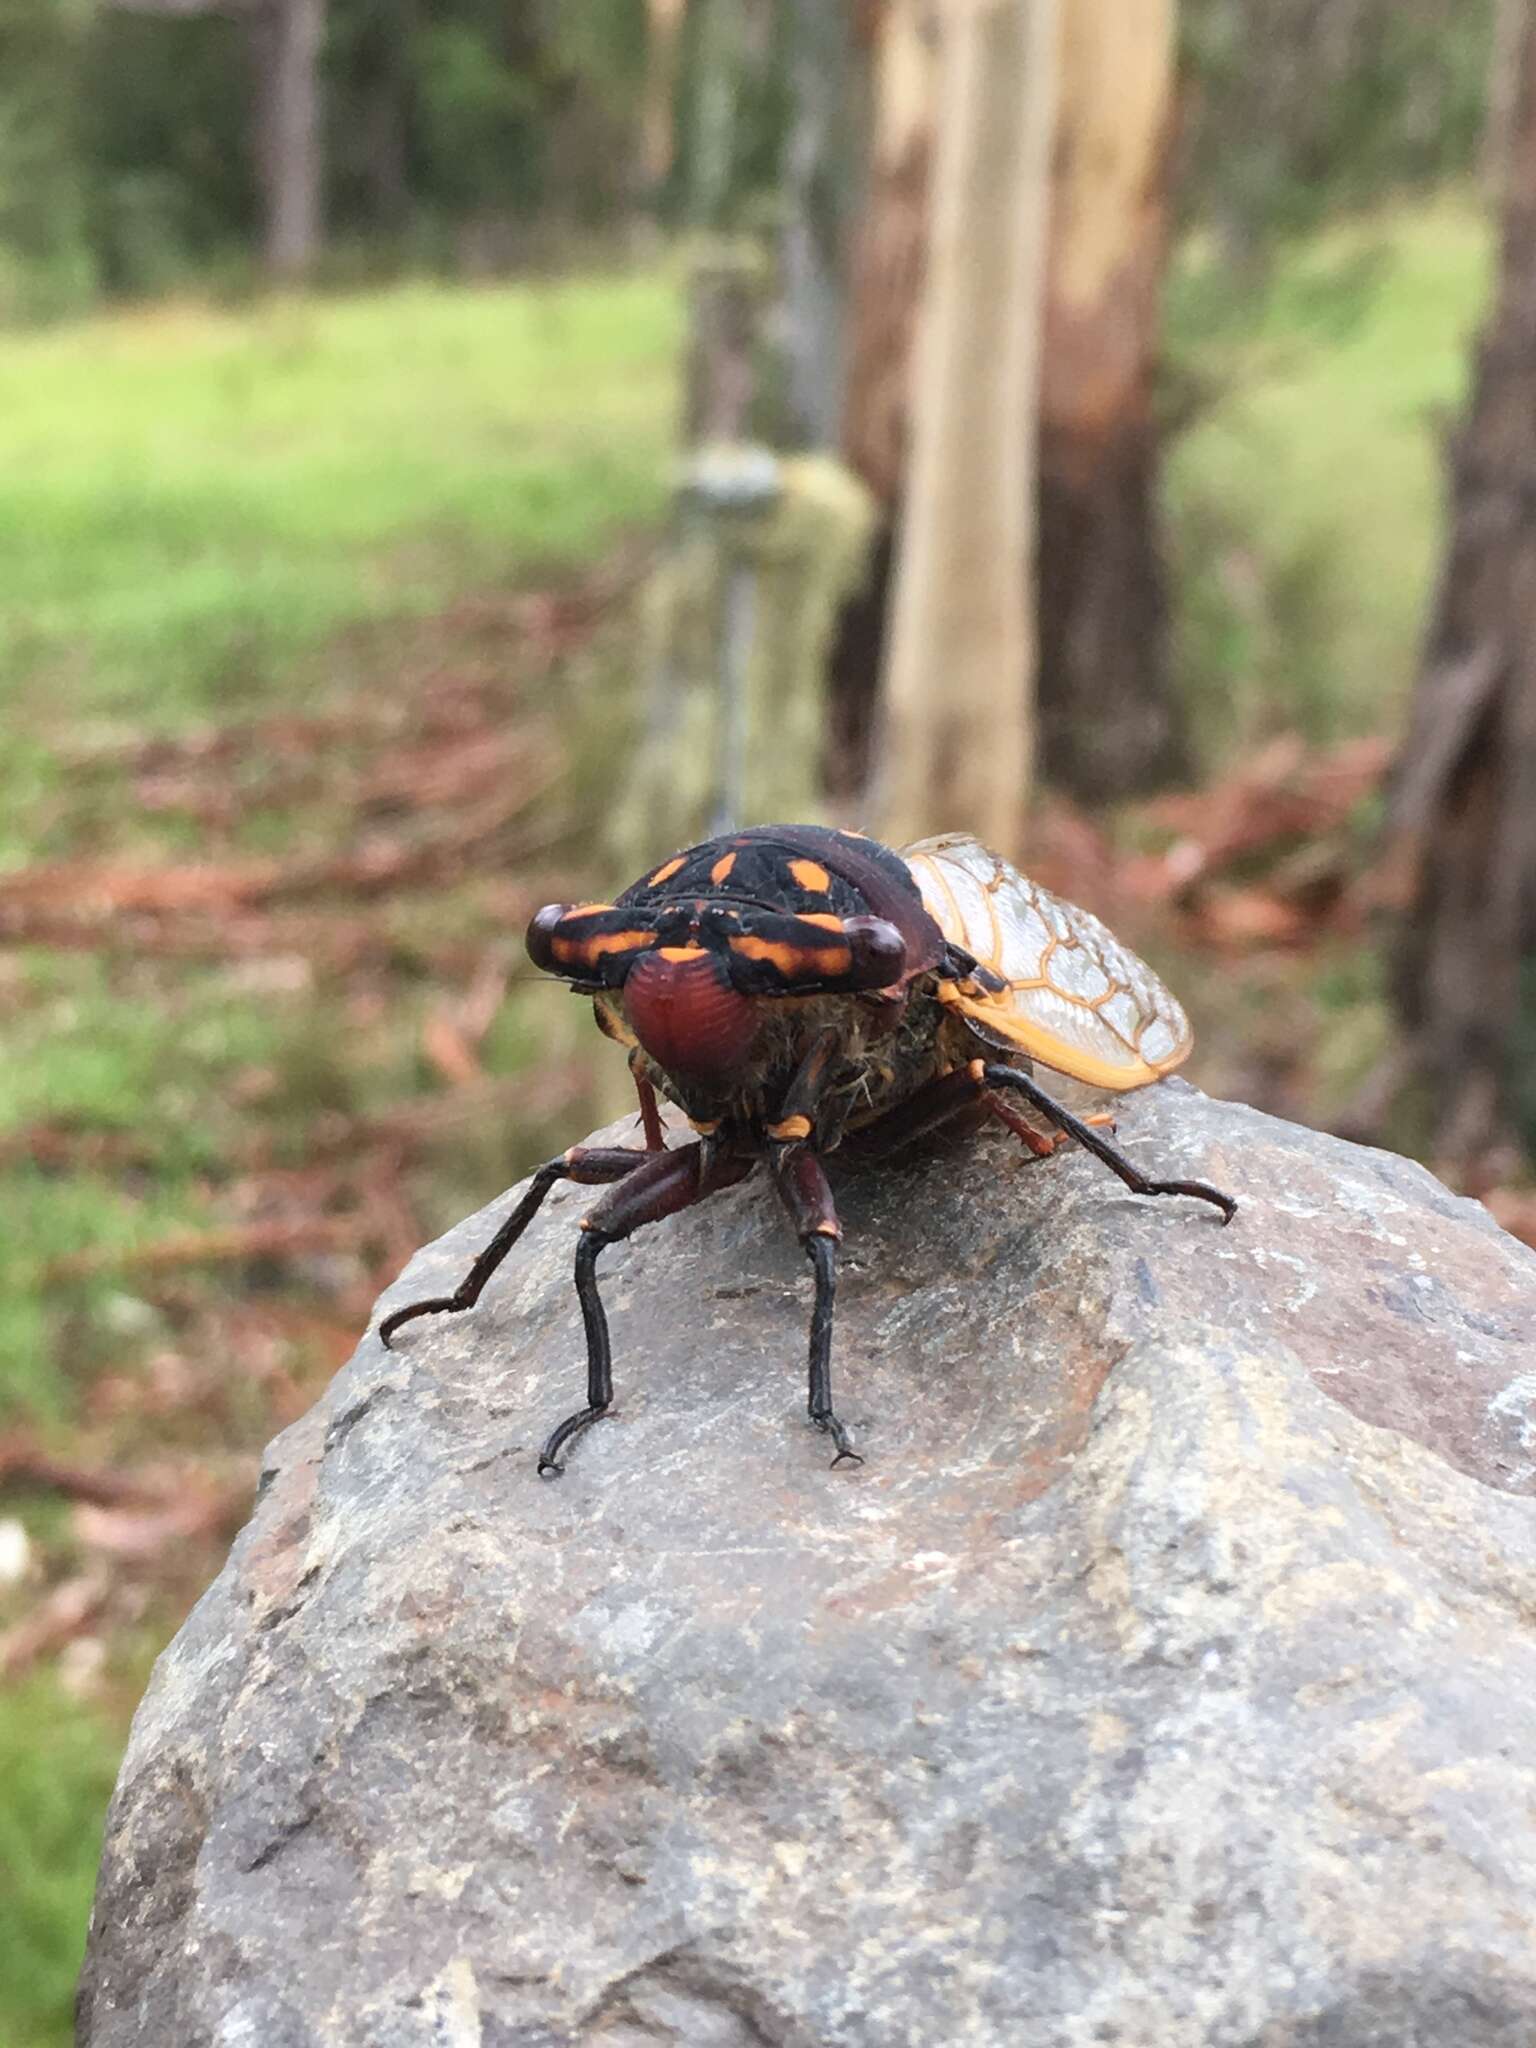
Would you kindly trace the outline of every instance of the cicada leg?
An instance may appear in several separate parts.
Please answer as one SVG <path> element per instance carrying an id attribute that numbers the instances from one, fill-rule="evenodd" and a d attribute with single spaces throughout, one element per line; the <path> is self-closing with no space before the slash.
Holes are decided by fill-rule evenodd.
<path id="1" fill-rule="evenodd" d="M 984 1087 L 970 1069 L 963 1067 L 929 1081 L 869 1123 L 854 1129 L 844 1140 L 843 1151 L 859 1161 L 877 1161 L 892 1156 L 920 1140 L 966 1123 L 978 1124 L 986 1108 Z"/>
<path id="2" fill-rule="evenodd" d="M 767 1127 L 770 1163 L 774 1181 L 814 1272 L 815 1296 L 809 1337 L 807 1409 L 812 1423 L 831 1438 L 837 1450 L 832 1465 L 863 1462 L 833 1408 L 831 1392 L 831 1356 L 840 1226 L 827 1176 L 814 1147 L 815 1123 L 838 1047 L 839 1033 L 828 1029 L 811 1042 L 783 1098 L 778 1119 Z"/>
<path id="3" fill-rule="evenodd" d="M 539 1474 L 557 1476 L 565 1469 L 559 1461 L 560 1450 L 611 1407 L 613 1396 L 611 1349 L 607 1321 L 597 1285 L 596 1262 L 602 1251 L 645 1225 L 659 1221 L 746 1177 L 755 1162 L 749 1157 L 724 1153 L 706 1157 L 703 1146 L 693 1143 L 674 1150 L 639 1155 L 641 1164 L 583 1220 L 573 1273 L 588 1349 L 587 1405 L 562 1421 L 546 1440 L 537 1463 Z"/>
<path id="4" fill-rule="evenodd" d="M 1026 1145 L 1027 1149 L 1037 1158 L 1052 1158 L 1070 1139 L 1070 1134 L 1060 1127 L 1048 1134 L 1040 1131 L 999 1096 L 989 1093 L 984 1098 L 988 1111 Z M 1115 1120 L 1110 1112 L 1098 1112 L 1081 1120 L 1089 1125 L 1115 1132 Z"/>
<path id="5" fill-rule="evenodd" d="M 523 1198 L 475 1260 L 453 1295 L 419 1300 L 392 1312 L 380 1325 L 379 1337 L 387 1349 L 395 1332 L 406 1322 L 422 1315 L 463 1311 L 475 1305 L 490 1279 L 531 1222 L 554 1186 L 563 1179 L 585 1184 L 604 1184 L 623 1179 L 645 1164 L 651 1153 L 623 1148 L 575 1148 L 537 1168 Z"/>
<path id="6" fill-rule="evenodd" d="M 656 1091 L 647 1077 L 632 1068 L 632 1075 L 638 1098 L 642 1125 L 647 1151 L 656 1152 L 665 1148 L 665 1136 L 660 1117 Z"/>
<path id="7" fill-rule="evenodd" d="M 841 1232 L 831 1191 L 821 1160 L 807 1143 L 796 1141 L 776 1148 L 772 1161 L 775 1183 L 814 1271 L 815 1297 L 809 1336 L 807 1409 L 812 1423 L 831 1438 L 837 1450 L 832 1465 L 863 1462 L 831 1404 L 831 1357 L 838 1250 Z"/>
<path id="8" fill-rule="evenodd" d="M 882 1158 L 980 1111 L 994 1114 L 1042 1156 L 1055 1151 L 1057 1144 L 1008 1110 L 998 1091 L 1019 1092 L 1066 1137 L 1075 1140 L 1118 1175 L 1135 1193 L 1147 1195 L 1180 1194 L 1212 1203 L 1229 1222 L 1237 1207 L 1235 1199 L 1200 1181 L 1153 1181 L 1132 1164 L 1108 1138 L 1047 1094 L 1029 1075 L 1008 1066 L 974 1059 L 923 1086 L 915 1094 L 851 1136 L 848 1149 L 863 1158 Z"/>
<path id="9" fill-rule="evenodd" d="M 1134 1192 L 1141 1195 L 1180 1195 L 1208 1202 L 1222 1211 L 1223 1223 L 1230 1222 L 1237 1209 L 1236 1199 L 1201 1181 L 1156 1181 L 1143 1174 L 1116 1146 L 1050 1096 L 1028 1075 L 1007 1065 L 974 1062 L 981 1067 L 980 1081 L 989 1090 L 1010 1090 L 1022 1096 L 1116 1174 Z"/>

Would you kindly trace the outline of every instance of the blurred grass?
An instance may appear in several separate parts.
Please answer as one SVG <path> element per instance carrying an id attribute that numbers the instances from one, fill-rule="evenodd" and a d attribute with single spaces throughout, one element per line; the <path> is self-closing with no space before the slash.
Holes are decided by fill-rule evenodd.
<path id="1" fill-rule="evenodd" d="M 286 671 L 295 654 L 344 624 L 426 611 L 466 588 L 579 563 L 656 510 L 670 440 L 675 309 L 666 281 L 650 278 L 457 291 L 420 285 L 354 298 L 283 301 L 241 313 L 183 305 L 37 334 L 0 336 L 0 544 L 8 592 L 0 634 L 0 684 L 10 702 L 36 705 L 63 689 L 76 719 L 111 713 L 134 726 L 245 709 L 293 685 Z M 6 771 L 34 781 L 48 769 L 35 757 Z"/>
<path id="2" fill-rule="evenodd" d="M 3 1960 L 0 2037 L 6 2048 L 61 2048 L 71 2038 L 67 2022 L 99 1853 L 102 1818 L 115 1773 L 119 1735 L 95 1713 L 70 1699 L 51 1674 L 40 1674 L 0 1695 L 0 1954 Z"/>
<path id="3" fill-rule="evenodd" d="M 1319 743 L 1394 727 L 1412 682 L 1441 542 L 1442 439 L 1462 403 L 1473 331 L 1482 314 L 1492 252 L 1485 216 L 1471 194 L 1451 194 L 1413 207 L 1331 226 L 1294 250 L 1250 302 L 1216 274 L 1213 251 L 1195 244 L 1185 251 L 1173 282 L 1169 314 L 1175 353 L 1204 397 L 1192 427 L 1173 442 L 1167 474 L 1176 547 L 1181 676 L 1191 695 L 1207 761 L 1289 728 Z"/>

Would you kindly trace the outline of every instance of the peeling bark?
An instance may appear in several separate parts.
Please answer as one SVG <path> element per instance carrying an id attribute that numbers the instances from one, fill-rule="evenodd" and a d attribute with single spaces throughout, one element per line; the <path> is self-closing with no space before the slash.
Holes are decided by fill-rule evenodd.
<path id="1" fill-rule="evenodd" d="M 1057 45 L 1055 0 L 968 0 L 945 13 L 927 281 L 922 298 L 912 399 L 910 452 L 883 702 L 876 807 L 883 835 L 894 844 L 939 829 L 968 829 L 1006 855 L 1019 849 L 1033 766 L 1034 619 L 1031 598 L 1039 332 Z"/>

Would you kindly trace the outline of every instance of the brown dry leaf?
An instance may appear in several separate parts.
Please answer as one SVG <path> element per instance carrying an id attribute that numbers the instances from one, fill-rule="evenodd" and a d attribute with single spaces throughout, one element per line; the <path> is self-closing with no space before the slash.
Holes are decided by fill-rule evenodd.
<path id="1" fill-rule="evenodd" d="M 36 1487 L 65 1494 L 75 1500 L 106 1507 L 148 1503 L 156 1499 L 156 1490 L 131 1475 L 107 1469 L 75 1465 L 50 1456 L 26 1438 L 13 1436 L 0 1443 L 0 1481 Z"/>
<path id="2" fill-rule="evenodd" d="M 1032 878 L 1072 900 L 1103 906 L 1111 906 L 1119 880 L 1114 853 L 1103 829 L 1062 798 L 1050 798 L 1041 805 L 1032 825 L 1026 866 Z"/>
<path id="3" fill-rule="evenodd" d="M 423 1023 L 421 1035 L 422 1052 L 426 1059 L 450 1086 L 457 1088 L 470 1087 L 485 1080 L 485 1072 L 451 1011 L 439 1009 L 428 1014 Z"/>
<path id="4" fill-rule="evenodd" d="M 111 1587 L 105 1573 L 91 1570 L 60 1583 L 18 1623 L 0 1636 L 0 1678 L 13 1679 L 87 1629 L 105 1605 Z"/>
<path id="5" fill-rule="evenodd" d="M 221 911 L 260 899 L 272 889 L 282 875 L 281 863 L 267 861 L 222 867 L 207 864 L 154 868 L 129 868 L 103 863 L 41 863 L 0 876 L 0 910 L 64 908 L 100 920 L 130 912 L 178 913 L 188 911 Z"/>
<path id="6" fill-rule="evenodd" d="M 509 944 L 500 944 L 489 949 L 477 969 L 460 1007 L 460 1024 L 466 1038 L 476 1050 L 482 1044 L 503 1004 L 518 954 Z"/>
<path id="7" fill-rule="evenodd" d="M 1177 841 L 1163 855 L 1133 855 L 1121 865 L 1117 879 L 1121 893 L 1135 902 L 1152 905 L 1165 905 L 1183 896 L 1204 871 L 1206 862 L 1204 849 L 1197 840 L 1186 838 Z"/>
<path id="8" fill-rule="evenodd" d="M 1536 1189 L 1500 1187 L 1491 1190 L 1483 1196 L 1484 1203 L 1501 1227 L 1522 1242 L 1536 1250 Z"/>
<path id="9" fill-rule="evenodd" d="M 530 822 L 527 811 L 555 780 L 555 755 L 547 748 L 532 750 L 523 783 L 511 796 L 500 783 L 490 798 L 451 815 L 449 824 L 406 837 L 372 833 L 341 854 L 286 862 L 129 868 L 103 863 L 44 863 L 0 877 L 0 934 L 14 941 L 61 944 L 99 943 L 102 926 L 111 926 L 124 944 L 155 950 L 231 953 L 284 950 L 308 957 L 315 949 L 293 943 L 281 948 L 275 921 L 257 918 L 255 944 L 241 929 L 262 905 L 292 904 L 327 895 L 369 896 L 428 884 L 484 861 L 521 862 L 548 844 L 552 827 Z M 155 927 L 161 920 L 205 922 L 181 942 Z M 335 957 L 334 933 L 325 928 L 318 951 L 321 958 Z M 360 944 L 378 949 L 380 934 L 364 926 Z"/>
<path id="10" fill-rule="evenodd" d="M 1390 744 L 1381 736 L 1352 741 L 1319 755 L 1309 754 L 1301 738 L 1290 734 L 1271 743 L 1238 772 L 1201 792 L 1165 798 L 1147 806 L 1141 815 L 1146 821 L 1177 834 L 1180 844 L 1164 860 L 1176 860 L 1187 880 L 1275 846 L 1318 838 L 1341 827 L 1357 803 L 1380 784 L 1390 762 Z"/>
<path id="11" fill-rule="evenodd" d="M 422 1028 L 423 1054 L 451 1086 L 459 1089 L 483 1083 L 487 1077 L 477 1055 L 503 1003 L 511 973 L 513 957 L 509 947 L 502 943 L 488 950 L 477 967 L 470 985 L 463 997 L 430 1013 Z"/>
<path id="12" fill-rule="evenodd" d="M 1222 947 L 1290 946 L 1298 944 L 1310 934 L 1309 920 L 1299 909 L 1265 889 L 1213 888 L 1204 894 L 1190 915 L 1197 931 L 1206 942 Z"/>
<path id="13" fill-rule="evenodd" d="M 127 1561 L 145 1561 L 156 1557 L 171 1544 L 212 1535 L 228 1516 L 228 1495 L 196 1488 L 184 1491 L 174 1500 L 143 1508 L 108 1508 L 82 1504 L 73 1511 L 72 1526 L 76 1537 L 87 1547 Z"/>
<path id="14" fill-rule="evenodd" d="M 48 1285 L 117 1271 L 158 1271 L 193 1265 L 301 1254 L 320 1250 L 352 1249 L 366 1238 L 368 1228 L 366 1218 L 322 1216 L 263 1222 L 206 1231 L 181 1231 L 149 1244 L 132 1247 L 90 1247 L 50 1260 L 43 1273 Z"/>

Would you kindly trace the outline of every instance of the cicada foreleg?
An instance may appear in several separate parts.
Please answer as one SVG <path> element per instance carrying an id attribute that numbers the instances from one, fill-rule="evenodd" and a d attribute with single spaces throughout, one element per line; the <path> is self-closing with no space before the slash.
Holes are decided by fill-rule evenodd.
<path id="1" fill-rule="evenodd" d="M 643 1072 L 639 1071 L 632 1060 L 631 1070 L 639 1104 L 643 1132 L 647 1151 L 656 1152 L 665 1149 L 665 1135 L 660 1116 L 655 1088 Z"/>

